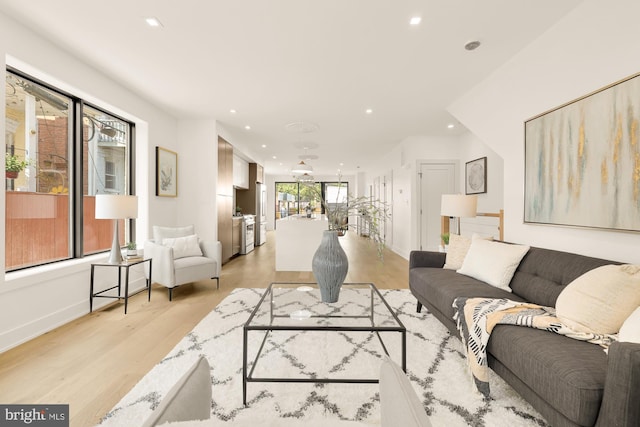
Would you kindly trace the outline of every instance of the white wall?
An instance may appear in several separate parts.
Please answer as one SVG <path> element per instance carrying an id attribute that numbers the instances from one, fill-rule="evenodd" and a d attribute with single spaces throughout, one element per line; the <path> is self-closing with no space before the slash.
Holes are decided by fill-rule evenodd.
<path id="1" fill-rule="evenodd" d="M 524 152 L 524 121 L 536 115 L 575 99 L 640 71 L 640 56 L 638 52 L 640 4 L 637 0 L 621 0 L 613 2 L 587 0 L 480 84 L 450 106 L 449 111 L 472 132 L 500 155 L 504 161 L 505 240 L 627 262 L 640 263 L 640 235 L 636 233 L 610 232 L 596 230 L 523 224 Z"/>
<path id="2" fill-rule="evenodd" d="M 0 14 L 0 77 L 4 82 L 7 63 L 49 83 L 120 115 L 136 123 L 136 179 L 140 205 L 136 241 L 141 244 L 149 234 L 150 225 L 158 223 L 175 224 L 177 216 L 177 207 L 181 197 L 174 199 L 155 197 L 154 164 L 156 144 L 180 152 L 176 120 L 86 64 L 20 25 Z M 102 255 L 58 263 L 3 275 L 0 279 L 0 352 L 5 350 L 83 315 L 88 313 L 90 262 L 107 258 Z M 112 284 L 113 277 L 106 273 L 99 272 L 96 278 L 98 284 Z M 4 211 L 5 199 L 3 191 L 0 200 L 0 210 L 3 216 L 0 237 L 4 241 Z M 0 259 L 4 268 L 4 245 L 0 245 Z M 143 286 L 139 270 L 134 286 Z M 0 98 L 5 99 L 5 85 L 1 85 Z M 0 122 L 0 134 L 4 135 L 5 120 Z M 0 112 L 4 117 L 4 101 Z"/>
<path id="3" fill-rule="evenodd" d="M 178 125 L 179 145 L 178 169 L 179 173 L 178 189 L 180 201 L 178 208 L 177 223 L 185 225 L 194 224 L 196 232 L 200 237 L 206 240 L 217 240 L 217 215 L 216 202 L 218 143 L 217 125 L 215 120 L 195 119 L 193 120 L 180 120 Z"/>
<path id="4" fill-rule="evenodd" d="M 503 206 L 502 190 L 503 184 L 503 163 L 501 158 L 489 147 L 470 133 L 466 133 L 461 136 L 444 137 L 414 136 L 406 138 L 397 147 L 374 164 L 368 165 L 366 174 L 367 186 L 377 177 L 391 172 L 393 179 L 393 235 L 393 240 L 389 246 L 395 252 L 408 259 L 410 251 L 419 247 L 419 204 L 418 169 L 421 162 L 437 160 L 459 160 L 461 167 L 458 182 L 464 183 L 464 163 L 487 155 L 488 181 L 488 194 L 479 195 L 478 210 L 484 212 L 498 212 Z M 465 187 L 460 186 L 458 191 L 463 192 Z"/>

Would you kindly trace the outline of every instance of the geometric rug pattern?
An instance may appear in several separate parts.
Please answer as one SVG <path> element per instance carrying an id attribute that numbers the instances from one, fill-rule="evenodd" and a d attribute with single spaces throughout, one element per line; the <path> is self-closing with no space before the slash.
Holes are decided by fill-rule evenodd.
<path id="1" fill-rule="evenodd" d="M 171 387 L 202 354 L 207 358 L 211 367 L 212 395 L 211 416 L 219 422 L 232 421 L 237 424 L 257 420 L 298 419 L 302 427 L 308 421 L 323 421 L 323 425 L 331 426 L 331 420 L 355 420 L 374 426 L 380 424 L 378 384 L 248 383 L 247 408 L 242 403 L 242 328 L 265 289 L 242 288 L 235 290 L 210 313 L 103 418 L 101 426 L 140 426 L 158 405 Z M 407 329 L 407 374 L 434 427 L 444 426 L 505 427 L 548 426 L 545 420 L 507 384 L 497 375 L 490 373 L 491 396 L 487 401 L 476 391 L 471 379 L 459 339 L 453 335 L 426 310 L 416 314 L 416 302 L 409 290 L 380 290 Z M 288 331 L 270 334 L 254 372 L 254 377 L 316 376 L 320 377 L 377 378 L 383 352 L 376 335 L 369 333 Z M 383 338 L 392 359 L 400 361 L 400 333 L 386 333 Z M 249 336 L 249 353 L 255 355 L 264 335 L 254 334 Z M 348 303 L 342 299 L 335 304 Z"/>

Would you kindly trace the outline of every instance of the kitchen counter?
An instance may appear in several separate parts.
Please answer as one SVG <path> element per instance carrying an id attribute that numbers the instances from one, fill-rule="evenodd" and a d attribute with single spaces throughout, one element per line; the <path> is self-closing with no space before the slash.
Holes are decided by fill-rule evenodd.
<path id="1" fill-rule="evenodd" d="M 290 216 L 276 221 L 276 229 L 275 233 L 276 243 L 276 271 L 312 271 L 312 262 L 313 256 L 319 245 L 322 237 L 323 231 L 328 230 L 328 222 L 325 216 L 316 215 L 311 218 L 307 218 L 306 214 Z"/>

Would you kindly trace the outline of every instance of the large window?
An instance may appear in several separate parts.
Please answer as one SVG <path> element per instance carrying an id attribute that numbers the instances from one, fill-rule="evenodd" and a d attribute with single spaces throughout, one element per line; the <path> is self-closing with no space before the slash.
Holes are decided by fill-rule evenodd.
<path id="1" fill-rule="evenodd" d="M 81 256 L 109 249 L 112 238 L 112 221 L 94 219 L 94 195 L 102 193 L 132 194 L 130 158 L 132 125 L 116 116 L 84 104 L 81 100 L 13 70 L 8 70 L 6 78 L 5 122 L 6 161 L 5 258 L 5 267 L 8 271 Z M 130 233 L 129 227 L 120 227 L 126 233 Z"/>
<path id="2" fill-rule="evenodd" d="M 280 219 L 292 215 L 308 214 L 315 215 L 325 213 L 325 208 L 322 204 L 323 199 L 330 209 L 336 205 L 343 205 L 347 203 L 348 187 L 348 183 L 344 182 L 276 182 L 276 219 Z"/>

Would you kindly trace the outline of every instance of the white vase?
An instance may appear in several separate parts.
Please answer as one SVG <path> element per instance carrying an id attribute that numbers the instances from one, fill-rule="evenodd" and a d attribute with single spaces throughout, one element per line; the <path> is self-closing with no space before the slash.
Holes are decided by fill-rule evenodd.
<path id="1" fill-rule="evenodd" d="M 319 287 L 322 301 L 326 303 L 333 303 L 338 301 L 339 293 L 347 273 L 348 269 L 348 260 L 346 254 L 339 243 L 338 232 L 333 230 L 324 230 L 320 245 L 314 255 L 312 261 L 312 270 Z"/>

